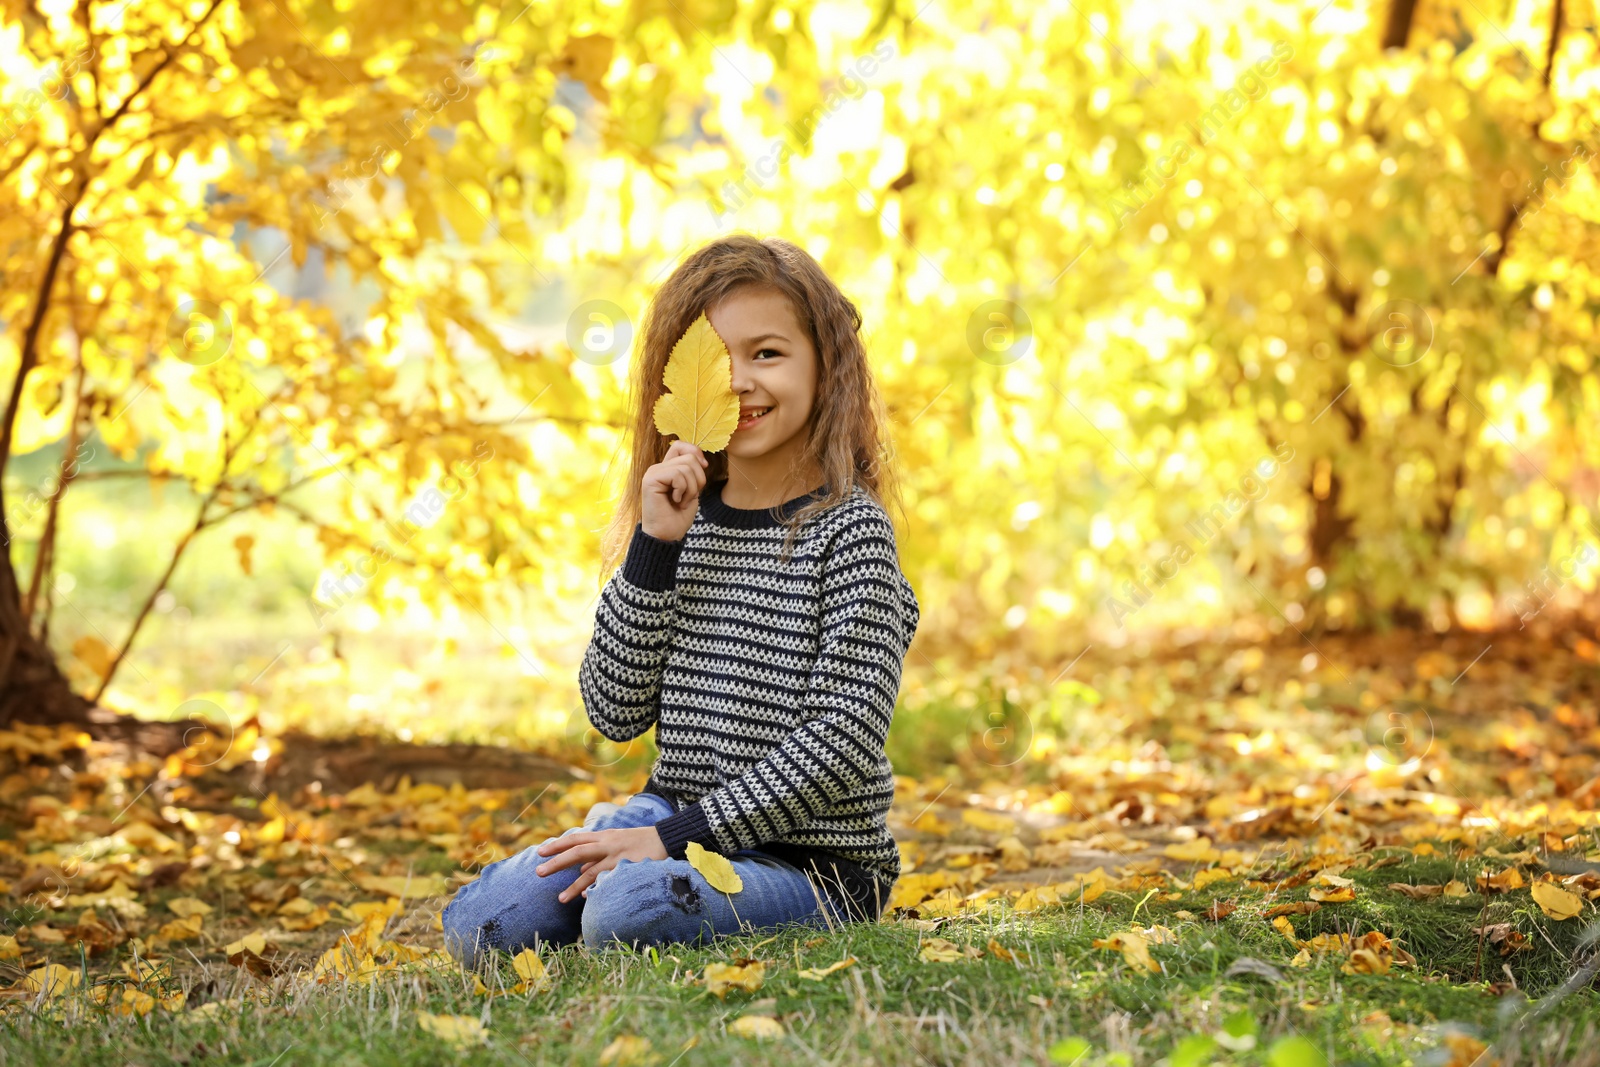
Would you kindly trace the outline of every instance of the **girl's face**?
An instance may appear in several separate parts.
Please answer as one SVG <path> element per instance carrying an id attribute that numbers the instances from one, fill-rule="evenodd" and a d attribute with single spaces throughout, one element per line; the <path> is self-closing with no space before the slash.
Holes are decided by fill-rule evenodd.
<path id="1" fill-rule="evenodd" d="M 813 488 L 812 473 L 794 469 L 805 448 L 818 377 L 818 359 L 808 331 L 803 328 L 787 295 L 774 288 L 749 286 L 734 291 L 706 315 L 732 355 L 731 387 L 740 400 L 741 420 L 727 447 L 730 472 L 728 493 L 737 500 L 755 501 L 750 507 L 781 503 Z"/>

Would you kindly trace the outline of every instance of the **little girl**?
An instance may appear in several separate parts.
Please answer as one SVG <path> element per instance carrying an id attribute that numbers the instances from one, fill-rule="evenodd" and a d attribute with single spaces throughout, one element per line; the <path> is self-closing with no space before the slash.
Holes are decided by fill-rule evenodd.
<path id="1" fill-rule="evenodd" d="M 898 562 L 894 528 L 881 500 L 888 491 L 879 400 L 860 337 L 860 313 L 807 253 L 789 242 L 734 234 L 703 247 L 680 265 L 654 298 L 633 385 L 633 455 L 626 493 L 605 540 L 605 568 L 626 556 L 600 592 L 595 630 L 580 667 L 579 685 L 590 723 L 606 738 L 623 743 L 656 726 L 658 755 L 644 789 L 621 806 L 597 803 L 580 826 L 488 867 L 452 899 L 441 916 L 450 952 L 473 966 L 489 948 L 515 952 L 533 944 L 694 944 L 723 934 L 877 919 L 900 872 L 900 853 L 886 823 L 895 785 L 885 746 L 904 663 L 921 611 Z M 732 355 L 731 384 L 740 401 L 740 420 L 726 448 L 713 454 L 658 433 L 652 416 L 672 346 L 703 312 Z M 690 842 L 727 857 L 743 884 L 735 894 L 713 888 L 685 856 Z"/>

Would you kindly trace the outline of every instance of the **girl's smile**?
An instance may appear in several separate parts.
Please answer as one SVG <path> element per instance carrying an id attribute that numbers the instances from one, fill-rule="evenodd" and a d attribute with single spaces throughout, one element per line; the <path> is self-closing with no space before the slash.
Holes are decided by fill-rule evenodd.
<path id="1" fill-rule="evenodd" d="M 766 414 L 771 411 L 773 406 L 762 408 L 756 408 L 741 412 L 741 416 L 735 430 L 745 430 L 759 423 Z"/>

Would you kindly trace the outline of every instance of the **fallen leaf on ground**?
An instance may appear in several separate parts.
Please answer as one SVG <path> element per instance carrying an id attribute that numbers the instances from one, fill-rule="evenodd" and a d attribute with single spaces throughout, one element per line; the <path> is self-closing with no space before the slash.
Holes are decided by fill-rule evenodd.
<path id="1" fill-rule="evenodd" d="M 421 1028 L 446 1042 L 463 1049 L 485 1043 L 488 1035 L 477 1017 L 461 1015 L 439 1014 L 417 1011 L 416 1016 Z"/>
<path id="2" fill-rule="evenodd" d="M 601 1067 L 648 1067 L 660 1061 L 661 1057 L 652 1051 L 651 1043 L 646 1038 L 631 1034 L 625 1034 L 616 1036 L 601 1052 L 598 1061 Z"/>
<path id="3" fill-rule="evenodd" d="M 849 957 L 823 968 L 805 968 L 797 971 L 797 977 L 810 980 L 820 980 L 830 974 L 852 965 L 857 962 L 856 957 Z"/>
<path id="4" fill-rule="evenodd" d="M 1531 886 L 1531 895 L 1547 917 L 1557 921 L 1573 918 L 1582 912 L 1584 901 L 1578 895 L 1549 882 L 1539 881 Z"/>
<path id="5" fill-rule="evenodd" d="M 743 960 L 736 963 L 709 963 L 704 969 L 701 980 L 709 991 L 720 998 L 724 998 L 729 989 L 739 989 L 753 993 L 763 985 L 766 964 L 759 960 Z"/>
<path id="6" fill-rule="evenodd" d="M 514 993 L 537 992 L 544 992 L 552 988 L 553 982 L 542 959 L 531 947 L 514 956 L 512 962 L 515 971 L 521 979 L 513 989 Z"/>
<path id="7" fill-rule="evenodd" d="M 961 947 L 950 941 L 942 938 L 935 937 L 925 940 L 919 952 L 919 957 L 922 961 L 931 963 L 944 962 L 954 962 L 963 959 L 965 955 Z"/>
<path id="8" fill-rule="evenodd" d="M 781 1023 L 767 1015 L 745 1015 L 735 1020 L 727 1026 L 728 1033 L 743 1037 L 755 1039 L 773 1039 L 782 1037 L 785 1031 Z"/>
<path id="9" fill-rule="evenodd" d="M 58 964 L 52 963 L 29 972 L 14 988 L 36 995 L 42 994 L 46 1000 L 52 1000 L 65 995 L 80 985 L 82 976 L 81 971 Z"/>
<path id="10" fill-rule="evenodd" d="M 1092 947 L 1120 951 L 1129 967 L 1151 973 L 1161 973 L 1160 965 L 1149 955 L 1147 940 L 1141 933 L 1130 931 L 1122 931 L 1108 938 L 1092 940 Z"/>

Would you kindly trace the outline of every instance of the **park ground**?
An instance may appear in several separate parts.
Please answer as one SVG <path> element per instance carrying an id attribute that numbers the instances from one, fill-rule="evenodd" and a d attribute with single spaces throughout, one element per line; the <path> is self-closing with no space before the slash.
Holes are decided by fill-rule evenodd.
<path id="1" fill-rule="evenodd" d="M 1323 636 L 1314 658 L 1296 641 L 1084 659 L 1065 688 L 972 686 L 1005 700 L 952 700 L 897 715 L 892 755 L 902 775 L 892 819 L 905 869 L 880 923 L 750 934 L 705 945 L 595 951 L 578 945 L 500 957 L 481 975 L 463 971 L 442 952 L 438 910 L 482 866 L 580 821 L 590 805 L 637 790 L 651 755 L 369 744 L 343 749 L 242 724 L 224 742 L 205 734 L 165 756 L 64 728 L 19 726 L 0 734 L 0 887 L 9 909 L 0 944 L 0 1063 L 435 1063 L 448 1057 L 483 1063 L 795 1063 L 1330 1064 L 1600 1064 L 1595 956 L 1600 653 L 1584 636 Z"/>

